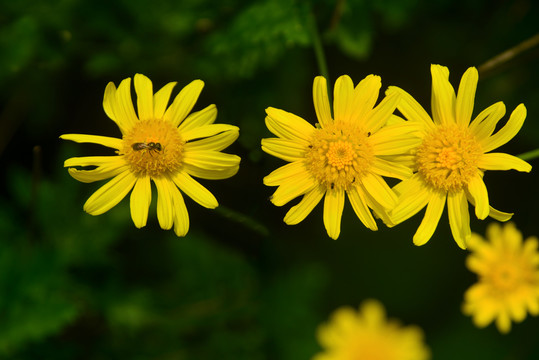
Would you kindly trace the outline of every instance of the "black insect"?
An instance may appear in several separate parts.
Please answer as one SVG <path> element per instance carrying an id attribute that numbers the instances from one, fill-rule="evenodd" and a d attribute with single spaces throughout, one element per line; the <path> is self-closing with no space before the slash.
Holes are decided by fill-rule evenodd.
<path id="1" fill-rule="evenodd" d="M 141 142 L 137 143 L 134 143 L 132 146 L 133 150 L 138 151 L 144 150 L 148 150 L 150 153 L 154 151 L 158 152 L 162 151 L 162 146 L 160 143 L 152 142 L 147 143 L 145 142 Z"/>

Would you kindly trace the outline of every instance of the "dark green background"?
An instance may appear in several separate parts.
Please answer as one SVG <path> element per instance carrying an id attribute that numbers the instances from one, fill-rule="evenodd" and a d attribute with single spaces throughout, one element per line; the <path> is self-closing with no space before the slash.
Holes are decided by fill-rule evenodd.
<path id="1" fill-rule="evenodd" d="M 264 124 L 265 108 L 273 105 L 315 122 L 311 95 L 313 78 L 319 74 L 308 19 L 315 19 L 326 54 L 331 85 L 339 75 L 349 74 L 356 83 L 370 73 L 382 76 L 383 89 L 394 84 L 410 92 L 426 109 L 430 109 L 430 63 L 448 65 L 455 87 L 463 72 L 532 37 L 538 30 L 539 4 L 532 0 L 502 1 L 351 0 L 347 1 L 234 0 L 142 1 L 25 0 L 0 3 L 0 359 L 268 359 L 291 360 L 307 359 L 320 350 L 315 339 L 316 326 L 327 320 L 332 311 L 342 305 L 358 306 L 365 298 L 380 299 L 390 316 L 423 328 L 434 359 L 539 359 L 539 318 L 529 317 L 506 335 L 499 334 L 493 325 L 480 331 L 460 311 L 464 292 L 477 278 L 463 266 L 467 252 L 460 250 L 451 238 L 445 213 L 432 240 L 421 248 L 411 243 L 421 215 L 393 228 L 372 232 L 364 228 L 347 203 L 340 238 L 335 242 L 325 235 L 320 205 L 300 225 L 288 226 L 281 221 L 289 207 L 275 208 L 268 199 L 274 189 L 263 186 L 261 178 L 285 162 L 263 154 L 259 139 L 270 136 Z M 219 111 L 217 122 L 235 124 L 241 128 L 239 141 L 225 151 L 242 156 L 241 169 L 234 178 L 222 181 L 200 181 L 216 195 L 222 207 L 212 212 L 187 199 L 191 228 L 185 239 L 160 229 L 155 216 L 155 191 L 148 226 L 138 231 L 131 222 L 127 199 L 104 215 L 94 217 L 82 212 L 83 202 L 102 184 L 82 184 L 70 178 L 62 163 L 68 156 L 113 155 L 104 147 L 60 141 L 59 134 L 80 133 L 120 137 L 120 132 L 101 109 L 105 85 L 132 76 L 138 72 L 149 76 L 156 89 L 173 80 L 181 87 L 198 78 L 207 83 L 195 110 L 215 102 Z M 539 51 L 536 47 L 487 73 L 481 73 L 474 114 L 495 102 L 504 100 L 509 113 L 520 103 L 527 105 L 528 117 L 521 132 L 501 150 L 515 155 L 539 147 Z M 526 236 L 538 235 L 538 176 L 533 173 L 487 172 L 485 176 L 491 203 L 500 210 L 517 212 L 513 219 Z M 482 234 L 490 220 L 479 222 L 472 214 L 472 230 Z"/>

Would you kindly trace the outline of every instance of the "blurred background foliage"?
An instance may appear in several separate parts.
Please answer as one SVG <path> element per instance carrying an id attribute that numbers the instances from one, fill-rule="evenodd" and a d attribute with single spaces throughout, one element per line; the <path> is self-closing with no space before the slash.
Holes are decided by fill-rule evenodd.
<path id="1" fill-rule="evenodd" d="M 433 239 L 424 247 L 413 247 L 411 238 L 421 218 L 416 217 L 395 228 L 371 232 L 362 226 L 347 203 L 339 240 L 331 241 L 324 232 L 320 205 L 303 223 L 290 228 L 281 221 L 287 209 L 273 207 L 267 199 L 273 190 L 262 185 L 262 177 L 284 163 L 261 153 L 260 138 L 270 136 L 264 124 L 264 109 L 271 105 L 315 121 L 311 95 L 312 80 L 319 72 L 313 48 L 313 29 L 317 29 L 326 53 L 331 84 L 341 74 L 350 74 L 356 83 L 370 73 L 381 75 L 384 87 L 390 84 L 405 88 L 429 110 L 431 62 L 449 66 L 455 87 L 466 67 L 475 66 L 535 35 L 538 29 L 539 3 L 532 0 L 471 0 L 465 1 L 371 0 L 148 1 L 23 0 L 0 2 L 0 345 L 0 359 L 272 359 L 289 360 L 308 359 L 318 351 L 314 330 L 339 305 L 357 306 L 365 298 L 378 298 L 391 316 L 423 327 L 434 359 L 539 359 L 539 318 L 529 318 L 502 337 L 492 326 L 480 331 L 460 311 L 463 293 L 476 279 L 464 268 L 465 251 L 460 251 L 451 238 L 447 221 L 442 220 Z M 226 151 L 242 156 L 241 171 L 230 181 L 203 182 L 218 198 L 222 207 L 210 212 L 187 199 L 192 225 L 187 238 L 176 238 L 172 232 L 159 229 L 153 203 L 148 226 L 140 230 L 133 228 L 126 200 L 103 216 L 93 217 L 81 211 L 85 199 L 98 188 L 99 184 L 81 184 L 69 177 L 62 164 L 67 157 L 112 153 L 98 146 L 62 143 L 57 137 L 65 132 L 117 136 L 121 135 L 100 107 L 105 86 L 140 72 L 150 77 L 156 88 L 175 80 L 182 86 L 199 77 L 207 83 L 196 109 L 215 102 L 219 110 L 218 122 L 241 126 L 239 141 Z M 523 131 L 502 150 L 517 154 L 539 147 L 538 51 L 536 47 L 489 71 L 481 72 L 475 113 L 498 100 L 505 101 L 509 112 L 522 101 L 529 110 Z M 530 174 L 491 172 L 485 176 L 492 204 L 501 209 L 516 212 L 514 220 L 525 236 L 538 235 L 538 177 L 535 170 Z M 483 234 L 487 223 L 472 219 L 472 230 Z"/>

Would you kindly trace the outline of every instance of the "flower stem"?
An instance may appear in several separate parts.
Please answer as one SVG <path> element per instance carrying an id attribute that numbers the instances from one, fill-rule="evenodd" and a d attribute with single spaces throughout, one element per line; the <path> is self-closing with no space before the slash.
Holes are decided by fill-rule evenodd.
<path id="1" fill-rule="evenodd" d="M 536 149 L 516 156 L 519 158 L 526 161 L 531 160 L 537 158 L 539 158 L 539 149 Z"/>
<path id="2" fill-rule="evenodd" d="M 308 25 L 311 36 L 319 71 L 321 76 L 325 77 L 329 84 L 329 76 L 327 64 L 319 33 L 317 28 L 316 21 L 312 8 L 309 12 L 308 21 Z"/>

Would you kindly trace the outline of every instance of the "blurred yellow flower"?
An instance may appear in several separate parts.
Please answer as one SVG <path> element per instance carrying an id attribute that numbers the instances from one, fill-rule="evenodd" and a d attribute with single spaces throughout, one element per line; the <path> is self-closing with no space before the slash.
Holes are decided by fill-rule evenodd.
<path id="1" fill-rule="evenodd" d="M 223 179 L 231 177 L 238 172 L 240 157 L 219 152 L 236 140 L 240 130 L 235 126 L 223 124 L 213 124 L 218 113 L 214 104 L 189 115 L 205 84 L 200 80 L 195 80 L 181 90 L 171 105 L 167 107 L 175 82 L 166 85 L 154 94 L 152 82 L 144 75 L 136 74 L 134 78 L 138 113 L 136 115 L 131 97 L 131 78 L 124 79 L 117 89 L 111 81 L 105 89 L 103 104 L 105 112 L 118 126 L 122 134 L 122 138 L 77 134 L 64 134 L 60 138 L 81 143 L 96 143 L 116 150 L 117 155 L 69 158 L 64 164 L 71 176 L 82 182 L 91 182 L 112 178 L 89 198 L 84 205 L 84 210 L 92 215 L 102 214 L 116 205 L 132 190 L 130 200 L 131 217 L 136 227 L 140 228 L 146 225 L 151 198 L 151 179 L 157 188 L 157 214 L 160 227 L 166 230 L 173 227 L 177 236 L 185 236 L 189 227 L 189 219 L 184 200 L 179 189 L 201 205 L 208 208 L 218 207 L 217 199 L 191 176 L 206 179 Z M 79 170 L 73 167 L 96 167 L 91 170 Z"/>
<path id="2" fill-rule="evenodd" d="M 343 307 L 336 310 L 332 315 L 329 323 L 320 326 L 317 332 L 317 338 L 324 351 L 314 356 L 312 360 L 427 360 L 431 357 L 429 348 L 425 345 L 423 332 L 419 327 L 415 326 L 402 327 L 397 320 L 387 319 L 383 305 L 375 300 L 367 300 L 362 303 L 358 312 L 349 307 Z"/>
<path id="3" fill-rule="evenodd" d="M 382 81 L 379 76 L 369 75 L 355 87 L 350 77 L 344 75 L 336 80 L 334 94 L 334 118 L 331 113 L 325 77 L 314 78 L 313 97 L 318 123 L 316 127 L 294 114 L 271 107 L 267 109 L 266 126 L 277 138 L 262 139 L 262 150 L 290 163 L 277 169 L 264 178 L 264 185 L 279 186 L 271 198 L 273 204 L 281 206 L 302 195 L 302 200 L 288 211 L 283 221 L 290 225 L 300 223 L 324 197 L 323 221 L 329 236 L 335 240 L 339 237 L 341 220 L 346 194 L 356 214 L 366 227 L 377 231 L 377 225 L 371 213 L 370 208 L 382 216 L 396 205 L 397 198 L 382 176 L 404 179 L 412 175 L 410 167 L 398 162 L 396 156 L 405 153 L 418 144 L 419 139 L 409 136 L 415 127 L 392 114 L 398 101 L 398 95 L 387 96 L 375 107 Z"/>
<path id="4" fill-rule="evenodd" d="M 393 189 L 399 196 L 398 204 L 389 215 L 393 226 L 411 217 L 426 207 L 426 213 L 413 239 L 415 245 L 424 245 L 434 233 L 447 201 L 449 221 L 453 236 L 458 246 L 464 249 L 471 235 L 468 202 L 475 206 L 475 215 L 481 220 L 489 216 L 501 221 L 508 221 L 513 214 L 500 212 L 490 207 L 488 194 L 483 178 L 484 170 L 506 170 L 513 169 L 528 173 L 531 169 L 531 165 L 516 157 L 503 153 L 489 153 L 493 150 L 505 144 L 515 136 L 522 126 L 526 115 L 526 107 L 522 104 L 518 105 L 511 115 L 506 125 L 493 135 L 496 125 L 505 113 L 505 105 L 499 102 L 485 109 L 471 122 L 478 77 L 476 68 L 469 68 L 462 77 L 457 96 L 449 80 L 449 69 L 439 65 L 432 65 L 432 119 L 422 107 L 405 91 L 396 87 L 389 87 L 387 95 L 400 94 L 402 99 L 396 107 L 408 120 L 422 126 L 421 135 L 422 143 L 411 153 L 416 172 L 412 177 L 396 185 Z"/>
<path id="5" fill-rule="evenodd" d="M 527 311 L 533 315 L 539 315 L 539 262 L 538 241 L 537 237 L 529 237 L 523 242 L 522 234 L 513 223 L 506 223 L 503 228 L 497 223 L 488 225 L 486 234 L 488 242 L 474 232 L 469 243 L 470 254 L 467 259 L 467 268 L 479 275 L 479 281 L 467 290 L 464 297 L 463 312 L 467 315 L 471 315 L 476 326 L 485 327 L 494 320 L 499 331 L 503 333 L 509 332 L 511 328 L 511 321 L 520 322 L 525 319 Z"/>

